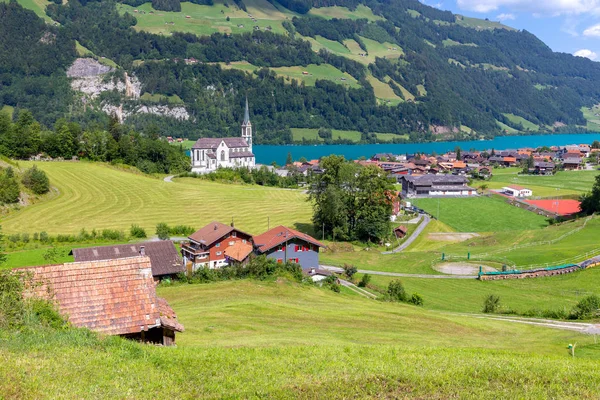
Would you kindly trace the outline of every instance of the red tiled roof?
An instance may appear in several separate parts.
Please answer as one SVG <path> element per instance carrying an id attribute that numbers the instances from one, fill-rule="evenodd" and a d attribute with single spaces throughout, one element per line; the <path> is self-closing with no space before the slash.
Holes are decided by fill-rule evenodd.
<path id="1" fill-rule="evenodd" d="M 257 246 L 259 251 L 263 253 L 271 249 L 276 246 L 292 239 L 297 238 L 320 247 L 326 247 L 324 245 L 312 237 L 308 235 L 284 226 L 278 226 L 260 235 L 253 237 L 253 243 Z"/>
<path id="2" fill-rule="evenodd" d="M 408 233 L 407 232 L 407 228 L 403 225 L 401 225 L 397 227 L 393 230 L 395 231 L 399 231 L 403 233 L 404 234 Z"/>
<path id="3" fill-rule="evenodd" d="M 252 245 L 248 243 L 244 243 L 240 241 L 236 241 L 233 245 L 228 247 L 224 252 L 226 256 L 235 260 L 236 261 L 240 262 L 244 260 L 249 256 L 252 251 Z"/>
<path id="4" fill-rule="evenodd" d="M 162 318 L 164 313 L 166 323 L 173 329 L 183 331 L 183 326 L 176 322 L 174 313 L 165 300 L 161 311 L 160 300 L 156 294 L 149 257 L 132 257 L 113 260 L 69 263 L 64 264 L 25 268 L 17 271 L 32 272 L 33 286 L 28 289 L 27 295 L 45 298 L 56 302 L 60 313 L 66 317 L 75 326 L 88 328 L 101 333 L 117 335 L 138 333 L 163 325 Z"/>
<path id="5" fill-rule="evenodd" d="M 189 239 L 202 244 L 206 246 L 209 246 L 216 241 L 233 231 L 241 233 L 247 236 L 252 236 L 229 225 L 226 225 L 219 222 L 214 221 L 189 236 Z"/>

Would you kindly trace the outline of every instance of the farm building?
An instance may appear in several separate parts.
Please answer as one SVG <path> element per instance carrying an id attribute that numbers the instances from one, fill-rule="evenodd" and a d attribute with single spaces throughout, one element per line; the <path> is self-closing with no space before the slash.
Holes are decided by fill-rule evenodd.
<path id="1" fill-rule="evenodd" d="M 397 239 L 398 238 L 402 238 L 406 236 L 408 230 L 407 229 L 404 225 L 400 225 L 394 229 L 394 233 Z"/>
<path id="2" fill-rule="evenodd" d="M 467 186 L 468 179 L 464 176 L 448 175 L 424 175 L 422 176 L 402 176 L 399 180 L 402 185 L 402 196 L 410 198 L 417 197 L 456 196 L 472 196 L 476 195 L 476 189 Z"/>
<path id="3" fill-rule="evenodd" d="M 229 264 L 229 260 L 226 254 L 228 250 L 230 255 L 234 259 L 242 254 L 235 249 L 230 250 L 229 247 L 234 245 L 238 242 L 244 244 L 251 243 L 252 236 L 232 226 L 213 221 L 188 237 L 189 241 L 182 243 L 181 248 L 184 263 L 189 273 L 203 267 L 214 268 L 219 268 Z"/>
<path id="4" fill-rule="evenodd" d="M 506 194 L 512 197 L 528 197 L 532 196 L 532 191 L 529 189 L 516 185 L 511 185 L 502 188 L 502 191 Z"/>
<path id="5" fill-rule="evenodd" d="M 70 263 L 19 269 L 17 271 L 32 273 L 32 284 L 27 289 L 25 296 L 44 298 L 55 302 L 59 311 L 74 326 L 88 328 L 97 332 L 109 335 L 118 335 L 137 340 L 165 345 L 175 344 L 175 332 L 181 332 L 185 329 L 177 320 L 174 312 L 165 300 L 158 297 L 155 290 L 155 283 L 152 276 L 151 259 L 147 257 L 138 256 L 118 259 Z"/>
<path id="6" fill-rule="evenodd" d="M 277 260 L 277 262 L 291 261 L 301 265 L 302 269 L 318 268 L 319 264 L 319 249 L 325 246 L 311 236 L 283 226 L 278 226 L 260 235 L 253 237 L 254 247 L 256 253 L 260 255 L 265 254 L 268 258 Z"/>
<path id="7" fill-rule="evenodd" d="M 330 276 L 334 275 L 333 273 L 327 270 L 323 269 L 313 268 L 309 268 L 311 269 L 305 269 L 303 270 L 303 274 L 309 277 L 310 277 L 313 282 L 320 282 L 326 279 Z"/>
<path id="8" fill-rule="evenodd" d="M 108 260 L 139 256 L 146 256 L 150 258 L 152 270 L 152 274 L 155 279 L 160 279 L 174 276 L 185 271 L 184 266 L 176 248 L 172 241 L 158 241 L 133 244 L 114 245 L 106 246 L 73 249 L 70 253 L 74 256 L 75 262 L 82 262 L 104 260 Z"/>

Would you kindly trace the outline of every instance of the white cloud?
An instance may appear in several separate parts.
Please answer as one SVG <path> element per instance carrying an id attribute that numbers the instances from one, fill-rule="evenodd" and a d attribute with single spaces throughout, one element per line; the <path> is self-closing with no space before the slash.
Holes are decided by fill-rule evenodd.
<path id="1" fill-rule="evenodd" d="M 580 22 L 579 19 L 571 16 L 566 16 L 562 24 L 560 29 L 561 31 L 566 33 L 573 37 L 575 37 L 579 36 L 579 32 L 578 32 L 577 28 Z"/>
<path id="2" fill-rule="evenodd" d="M 597 54 L 594 52 L 588 49 L 581 49 L 572 54 L 576 55 L 574 56 L 589 58 L 590 60 L 594 60 L 597 58 Z"/>
<path id="3" fill-rule="evenodd" d="M 577 15 L 585 13 L 591 13 L 600 14 L 600 0 L 499 0 L 457 0 L 457 4 L 461 9 L 483 13 L 497 10 L 502 7 L 510 10 L 521 11 L 536 13 L 543 15 Z"/>
<path id="4" fill-rule="evenodd" d="M 516 18 L 514 14 L 508 13 L 503 13 L 496 16 L 496 17 L 499 21 L 514 20 Z"/>
<path id="5" fill-rule="evenodd" d="M 600 24 L 596 24 L 596 25 L 591 26 L 584 30 L 583 33 L 584 36 L 600 37 Z"/>

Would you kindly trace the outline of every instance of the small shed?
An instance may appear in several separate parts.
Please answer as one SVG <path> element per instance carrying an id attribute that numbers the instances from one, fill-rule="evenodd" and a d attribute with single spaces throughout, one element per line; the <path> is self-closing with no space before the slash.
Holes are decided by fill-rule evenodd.
<path id="1" fill-rule="evenodd" d="M 394 229 L 394 233 L 397 238 L 404 238 L 406 235 L 408 230 L 404 225 L 400 225 Z"/>

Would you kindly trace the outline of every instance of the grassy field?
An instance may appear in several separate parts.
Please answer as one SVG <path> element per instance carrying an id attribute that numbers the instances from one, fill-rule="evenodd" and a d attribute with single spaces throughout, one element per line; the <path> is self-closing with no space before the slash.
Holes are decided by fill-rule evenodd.
<path id="1" fill-rule="evenodd" d="M 360 87 L 358 81 L 353 77 L 347 73 L 343 72 L 328 64 L 324 64 L 318 65 L 312 64 L 305 67 L 303 66 L 284 67 L 270 68 L 279 75 L 289 79 L 294 79 L 300 82 L 304 82 L 306 85 L 313 86 L 318 79 L 330 80 L 342 85 L 354 88 Z"/>
<path id="2" fill-rule="evenodd" d="M 379 80 L 371 75 L 366 78 L 373 87 L 375 95 L 378 99 L 382 100 L 386 104 L 392 105 L 396 105 L 404 100 L 394 93 L 391 87 L 386 83 Z"/>
<path id="3" fill-rule="evenodd" d="M 315 140 L 324 141 L 318 135 L 318 129 L 306 128 L 291 128 L 294 142 L 301 142 L 303 138 L 307 140 Z M 361 133 L 358 131 L 349 131 L 332 129 L 332 135 L 333 139 L 342 139 L 351 140 L 355 142 L 359 142 L 361 138 Z M 375 133 L 380 143 L 389 142 L 396 138 L 401 138 L 408 139 L 408 135 L 400 135 L 389 133 Z"/>
<path id="4" fill-rule="evenodd" d="M 518 133 L 518 130 L 515 129 L 499 121 L 496 121 L 496 124 L 506 133 L 511 134 Z"/>
<path id="5" fill-rule="evenodd" d="M 512 114 L 508 113 L 504 113 L 506 114 L 503 114 L 511 123 L 516 124 L 520 124 L 522 125 L 524 130 L 528 130 L 536 132 L 539 130 L 539 126 L 529 121 L 522 117 Z"/>
<path id="6" fill-rule="evenodd" d="M 309 15 L 319 16 L 328 19 L 336 18 L 341 19 L 350 19 L 354 20 L 359 19 L 365 19 L 372 21 L 383 20 L 384 18 L 373 14 L 372 10 L 367 6 L 360 4 L 353 11 L 345 7 L 337 6 L 313 8 L 309 11 Z"/>
<path id="7" fill-rule="evenodd" d="M 151 102 L 162 103 L 166 102 L 170 104 L 183 104 L 183 100 L 177 95 L 173 95 L 167 96 L 161 94 L 155 93 L 157 94 L 151 94 L 147 92 L 140 96 L 140 100 L 145 101 Z"/>
<path id="8" fill-rule="evenodd" d="M 587 121 L 587 125 L 586 126 L 588 130 L 596 132 L 600 132 L 600 105 L 596 105 L 591 108 L 582 107 L 583 114 Z"/>
<path id="9" fill-rule="evenodd" d="M 168 287 L 159 287 L 158 293 L 170 302 L 187 330 L 177 336 L 178 347 L 172 348 L 146 346 L 117 338 L 99 339 L 82 331 L 37 331 L 14 334 L 0 331 L 0 376 L 0 389 L 5 398 L 124 398 L 139 398 L 151 393 L 153 397 L 192 398 L 406 398 L 593 398 L 600 393 L 598 351 L 593 339 L 571 332 L 428 311 L 412 306 L 378 302 L 279 280 L 275 282 L 250 281 Z M 581 357 L 570 358 L 565 344 L 577 342 Z"/>
<path id="10" fill-rule="evenodd" d="M 527 230 L 541 228 L 547 225 L 545 218 L 534 213 L 507 204 L 504 199 L 492 197 L 472 197 L 466 198 L 415 199 L 414 204 L 430 213 L 444 223 L 460 232 L 493 232 Z"/>
<path id="11" fill-rule="evenodd" d="M 456 23 L 462 26 L 478 30 L 493 29 L 504 29 L 514 31 L 515 29 L 499 22 L 486 20 L 475 18 L 468 17 L 456 14 Z"/>
<path id="12" fill-rule="evenodd" d="M 0 223 L 5 233 L 46 231 L 51 234 L 64 233 L 78 233 L 82 228 L 99 230 L 107 228 L 128 230 L 132 223 L 138 224 L 147 229 L 149 234 L 153 234 L 157 223 L 165 222 L 171 225 L 183 224 L 200 228 L 214 219 L 227 223 L 233 218 L 239 228 L 254 234 L 266 230 L 268 216 L 272 227 L 281 224 L 309 231 L 312 209 L 301 191 L 262 187 L 213 183 L 191 178 L 181 179 L 170 184 L 158 179 L 119 170 L 101 164 L 87 163 L 54 162 L 49 163 L 37 163 L 38 167 L 48 174 L 52 186 L 56 187 L 60 194 L 51 199 L 26 207 L 2 217 Z M 32 163 L 20 162 L 21 167 L 29 167 Z"/>
<path id="13" fill-rule="evenodd" d="M 45 10 L 47 5 L 51 4 L 51 2 L 46 0 L 18 0 L 18 3 L 23 7 L 30 10 L 34 11 L 37 16 L 43 19 L 48 23 L 56 23 L 46 14 Z M 0 2 L 8 2 L 8 0 L 0 0 Z"/>
<path id="14" fill-rule="evenodd" d="M 497 189 L 509 185 L 518 185 L 526 187 L 532 190 L 534 196 L 547 197 L 551 197 L 567 195 L 578 195 L 590 191 L 596 176 L 600 173 L 600 171 L 561 171 L 552 176 L 517 175 L 523 170 L 520 168 L 496 168 L 493 172 L 493 178 L 487 183 L 490 189 Z"/>

